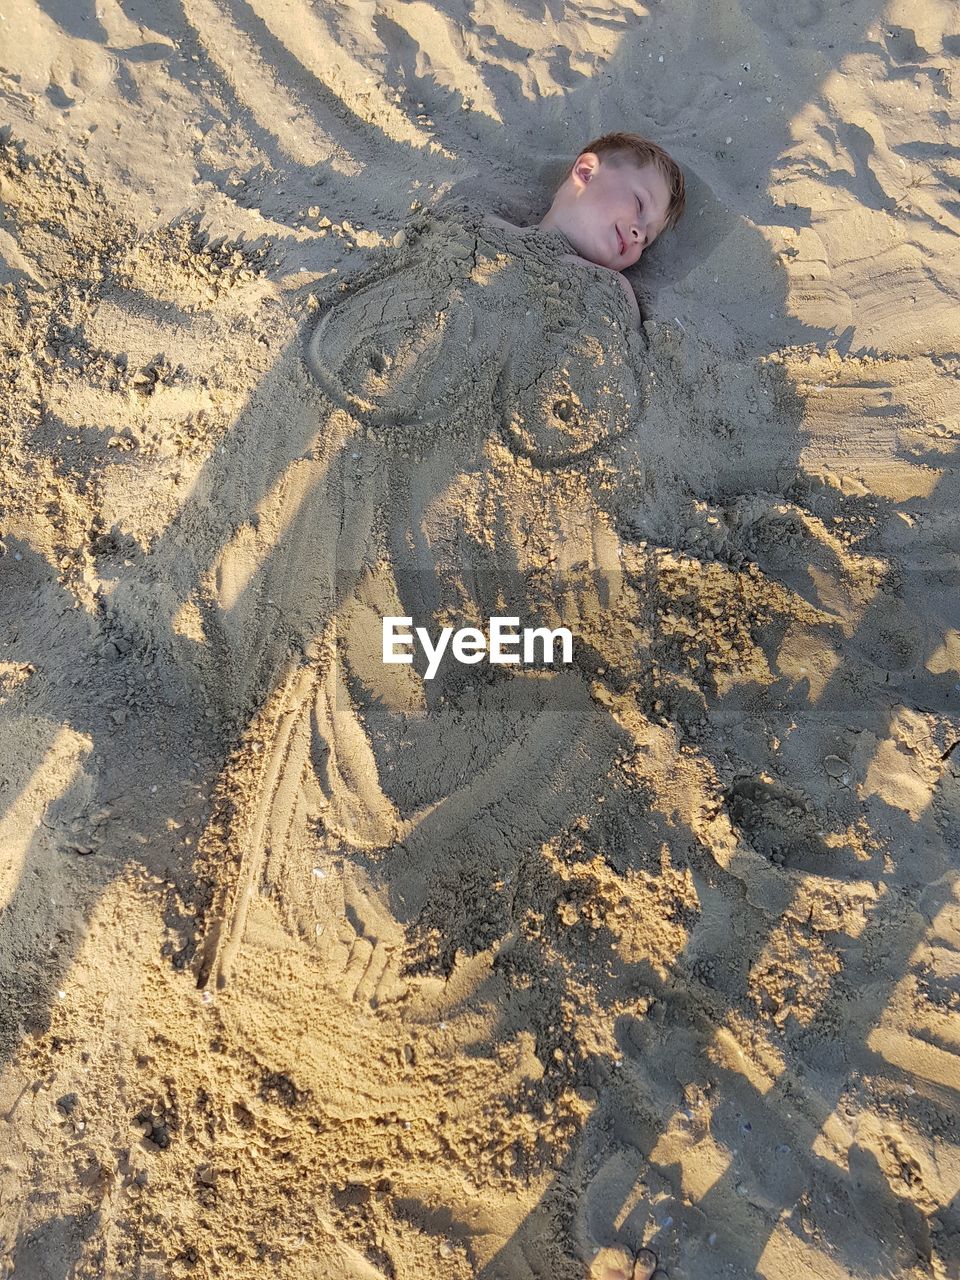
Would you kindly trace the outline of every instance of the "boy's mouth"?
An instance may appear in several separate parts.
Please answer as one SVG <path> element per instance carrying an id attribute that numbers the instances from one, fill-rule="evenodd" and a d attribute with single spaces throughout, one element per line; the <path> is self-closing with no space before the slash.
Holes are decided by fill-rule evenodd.
<path id="1" fill-rule="evenodd" d="M 622 256 L 625 250 L 625 243 L 622 236 L 619 231 L 619 229 L 615 226 L 618 243 L 618 251 L 620 256 Z"/>

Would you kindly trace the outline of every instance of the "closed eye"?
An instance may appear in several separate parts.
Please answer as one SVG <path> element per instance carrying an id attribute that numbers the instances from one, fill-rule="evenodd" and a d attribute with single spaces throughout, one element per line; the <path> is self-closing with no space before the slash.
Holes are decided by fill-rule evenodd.
<path id="1" fill-rule="evenodd" d="M 639 212 L 642 216 L 643 210 L 643 204 L 641 199 L 638 195 L 636 198 Z"/>

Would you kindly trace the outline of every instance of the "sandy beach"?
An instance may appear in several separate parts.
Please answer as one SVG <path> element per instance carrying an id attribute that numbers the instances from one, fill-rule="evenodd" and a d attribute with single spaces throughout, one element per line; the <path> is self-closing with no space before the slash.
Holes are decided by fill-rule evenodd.
<path id="1" fill-rule="evenodd" d="M 582 4 L 553 0 L 0 0 L 0 1277 L 47 1280 L 604 1280 L 604 1267 L 652 1249 L 659 1280 L 960 1280 L 960 9 L 946 0 Z M 561 239 L 533 229 L 586 140 L 622 128 L 655 139 L 684 167 L 687 213 L 627 274 L 642 309 L 639 330 L 611 272 L 563 262 Z M 482 629 L 495 614 L 574 634 L 573 662 L 551 667 L 382 662 L 381 619 Z"/>

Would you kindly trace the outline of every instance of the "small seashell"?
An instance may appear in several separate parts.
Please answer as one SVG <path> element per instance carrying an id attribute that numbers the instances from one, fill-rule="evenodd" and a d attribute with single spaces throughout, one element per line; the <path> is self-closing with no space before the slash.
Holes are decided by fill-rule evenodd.
<path id="1" fill-rule="evenodd" d="M 825 770 L 829 776 L 836 779 L 840 779 L 848 767 L 847 762 L 835 755 L 828 755 L 823 762 Z"/>

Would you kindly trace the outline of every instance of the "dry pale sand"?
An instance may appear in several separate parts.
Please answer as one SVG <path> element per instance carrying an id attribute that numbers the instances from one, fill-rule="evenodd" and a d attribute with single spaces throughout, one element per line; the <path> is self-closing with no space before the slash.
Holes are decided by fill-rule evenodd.
<path id="1" fill-rule="evenodd" d="M 960 10 L 947 0 L 576 3 L 554 0 L 0 0 L 0 440 L 0 1275 L 22 1277 L 573 1280 L 649 1245 L 670 1280 L 960 1276 L 960 386 Z M 643 332 L 628 331 L 626 301 L 603 271 L 563 266 L 559 238 L 491 226 L 483 212 L 533 221 L 584 140 L 624 126 L 656 137 L 687 169 L 688 214 L 642 261 Z M 460 626 L 499 611 L 573 628 L 576 663 L 562 672 L 447 666 L 435 681 L 379 660 L 381 614 Z"/>

